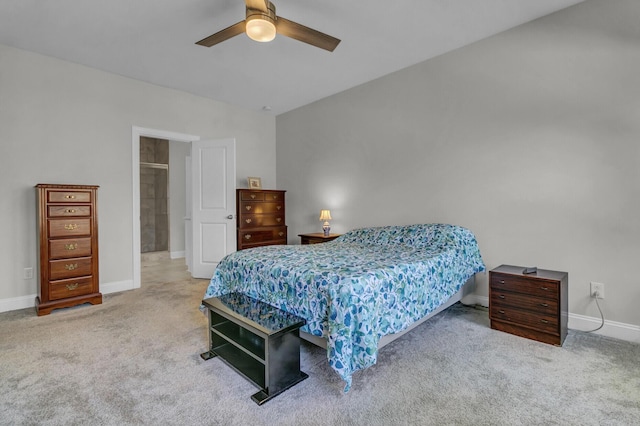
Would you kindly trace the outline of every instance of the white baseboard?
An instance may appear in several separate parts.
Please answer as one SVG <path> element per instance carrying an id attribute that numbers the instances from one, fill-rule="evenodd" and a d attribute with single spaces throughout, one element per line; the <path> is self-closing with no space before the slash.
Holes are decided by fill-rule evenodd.
<path id="1" fill-rule="evenodd" d="M 106 294 L 123 291 L 132 290 L 134 289 L 134 284 L 132 280 L 124 280 L 126 281 L 121 281 L 108 283 L 104 283 L 100 284 L 100 290 L 102 294 Z"/>
<path id="2" fill-rule="evenodd" d="M 0 312 L 4 312 L 22 309 L 33 307 L 35 307 L 35 299 L 37 295 L 35 294 L 31 295 L 4 299 L 0 299 Z"/>
<path id="3" fill-rule="evenodd" d="M 603 327 L 599 330 L 593 333 L 604 336 L 619 339 L 636 343 L 640 343 L 640 326 L 639 326 L 607 320 L 605 319 Z M 569 313 L 568 320 L 568 328 L 579 331 L 585 331 L 597 329 L 602 323 L 600 318 L 589 317 L 577 314 Z"/>
<path id="4" fill-rule="evenodd" d="M 36 294 L 4 299 L 0 299 L 0 312 L 4 312 L 29 308 L 35 308 L 35 304 Z M 102 294 L 106 294 L 134 289 L 132 280 L 115 282 L 100 284 L 100 291 Z"/>
<path id="5" fill-rule="evenodd" d="M 185 256 L 185 251 L 173 251 L 175 252 L 170 252 L 170 258 L 173 259 L 184 258 Z"/>
<path id="6" fill-rule="evenodd" d="M 605 320 L 604 326 L 599 330 L 593 333 L 604 336 L 619 339 L 636 343 L 640 343 L 640 326 Z M 595 328 L 599 327 L 602 321 L 598 318 L 569 313 L 568 318 L 568 328 L 573 330 L 580 331 L 594 330 Z M 480 296 L 473 294 L 464 296 L 463 303 L 468 304 L 476 304 L 485 307 L 489 307 L 489 298 L 484 296 Z"/>

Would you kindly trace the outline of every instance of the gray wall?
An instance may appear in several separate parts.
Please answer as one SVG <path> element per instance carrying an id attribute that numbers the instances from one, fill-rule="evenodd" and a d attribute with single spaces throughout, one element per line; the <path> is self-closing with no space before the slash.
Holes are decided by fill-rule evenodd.
<path id="1" fill-rule="evenodd" d="M 602 303 L 607 319 L 636 326 L 640 325 L 640 282 L 633 267 L 640 258 L 640 73 L 640 4 L 637 0 L 589 1 L 277 117 L 277 177 L 279 188 L 287 190 L 287 209 L 290 243 L 298 242 L 298 232 L 320 232 L 319 209 L 332 209 L 332 231 L 339 232 L 362 226 L 439 222 L 462 224 L 475 232 L 489 270 L 503 263 L 569 271 L 569 312 L 590 317 L 599 317 L 594 301 L 589 298 L 589 281 L 606 283 L 606 298 Z M 480 275 L 477 293 L 487 298 L 487 275 Z"/>
<path id="2" fill-rule="evenodd" d="M 132 281 L 133 238 L 132 233 L 133 194 L 132 179 L 132 126 L 201 136 L 203 139 L 236 138 L 237 186 L 246 187 L 246 176 L 262 176 L 264 187 L 275 188 L 275 117 L 238 108 L 182 92 L 164 88 L 36 54 L 0 45 L 0 224 L 0 311 L 33 304 L 33 297 L 37 291 L 37 278 L 23 280 L 23 267 L 38 267 L 34 185 L 41 183 L 99 184 L 98 201 L 100 268 L 101 286 Z"/>

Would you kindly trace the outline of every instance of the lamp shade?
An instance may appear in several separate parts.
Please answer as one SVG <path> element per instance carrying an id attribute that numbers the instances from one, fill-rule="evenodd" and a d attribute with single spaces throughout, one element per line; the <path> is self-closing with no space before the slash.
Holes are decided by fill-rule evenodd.
<path id="1" fill-rule="evenodd" d="M 321 210 L 319 220 L 321 221 L 325 221 L 332 220 L 331 213 L 330 215 L 330 210 L 323 210 L 325 209 Z"/>

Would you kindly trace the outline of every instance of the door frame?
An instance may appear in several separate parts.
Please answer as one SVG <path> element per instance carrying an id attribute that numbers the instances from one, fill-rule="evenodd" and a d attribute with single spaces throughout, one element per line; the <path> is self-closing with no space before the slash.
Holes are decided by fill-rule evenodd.
<path id="1" fill-rule="evenodd" d="M 132 192 L 133 196 L 132 209 L 132 267 L 133 289 L 141 287 L 141 240 L 140 217 L 140 137 L 146 137 L 164 139 L 171 141 L 190 143 L 201 139 L 200 136 L 155 129 L 132 126 Z"/>

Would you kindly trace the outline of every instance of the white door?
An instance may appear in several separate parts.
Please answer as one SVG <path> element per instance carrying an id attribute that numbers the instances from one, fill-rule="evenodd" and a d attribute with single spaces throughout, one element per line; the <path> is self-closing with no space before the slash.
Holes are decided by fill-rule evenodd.
<path id="1" fill-rule="evenodd" d="M 224 139 L 222 140 L 200 141 L 192 142 L 191 158 L 192 186 L 191 220 L 192 236 L 191 273 L 194 278 L 210 278 L 220 260 L 226 255 L 236 250 L 235 201 L 235 139 Z"/>
<path id="2" fill-rule="evenodd" d="M 191 156 L 189 155 L 185 157 L 185 200 L 186 204 L 185 209 L 186 214 L 184 219 L 185 221 L 185 259 L 188 272 L 192 272 L 192 253 L 193 249 L 192 244 L 192 212 L 191 214 L 192 208 L 192 172 L 191 167 L 192 163 Z"/>

